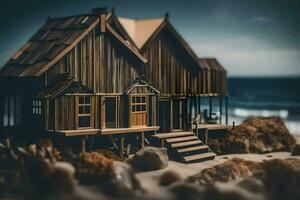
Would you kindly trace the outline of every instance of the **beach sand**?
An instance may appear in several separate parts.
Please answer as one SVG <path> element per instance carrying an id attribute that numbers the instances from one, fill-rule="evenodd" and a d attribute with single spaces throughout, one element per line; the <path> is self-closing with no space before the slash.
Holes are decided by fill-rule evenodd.
<path id="1" fill-rule="evenodd" d="M 137 177 L 140 181 L 142 187 L 146 189 L 147 192 L 154 194 L 161 194 L 161 192 L 166 192 L 165 188 L 159 185 L 160 176 L 167 171 L 170 170 L 177 172 L 183 179 L 185 179 L 203 170 L 223 163 L 227 160 L 233 158 L 239 158 L 248 160 L 253 161 L 261 162 L 264 160 L 277 159 L 295 158 L 300 159 L 300 156 L 291 156 L 291 152 L 273 152 L 275 153 L 261 154 L 235 154 L 216 156 L 215 160 L 210 160 L 197 163 L 185 164 L 173 161 L 169 161 L 168 166 L 166 169 L 147 172 L 143 172 L 137 173 Z"/>

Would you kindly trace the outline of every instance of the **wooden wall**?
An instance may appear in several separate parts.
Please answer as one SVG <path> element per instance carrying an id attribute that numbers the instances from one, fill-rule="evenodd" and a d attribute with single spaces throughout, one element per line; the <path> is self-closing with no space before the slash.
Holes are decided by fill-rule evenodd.
<path id="1" fill-rule="evenodd" d="M 146 75 L 146 79 L 150 81 L 153 85 L 155 87 L 160 91 L 160 95 L 183 95 L 196 94 L 199 86 L 198 82 L 202 80 L 197 79 L 197 71 L 198 65 L 191 60 L 191 59 L 178 43 L 178 42 L 172 35 L 169 30 L 165 28 L 161 32 L 150 45 L 144 50 L 143 54 L 148 60 L 145 70 Z"/>
<path id="2" fill-rule="evenodd" d="M 96 93 L 122 93 L 137 76 L 139 71 L 142 71 L 141 67 L 122 45 L 108 32 L 100 33 L 99 27 L 97 27 L 93 30 L 66 55 L 56 64 L 47 71 L 45 72 L 44 76 L 45 84 L 46 86 L 56 79 L 57 75 L 63 73 L 69 73 L 70 76 L 81 82 L 83 85 L 87 86 Z"/>

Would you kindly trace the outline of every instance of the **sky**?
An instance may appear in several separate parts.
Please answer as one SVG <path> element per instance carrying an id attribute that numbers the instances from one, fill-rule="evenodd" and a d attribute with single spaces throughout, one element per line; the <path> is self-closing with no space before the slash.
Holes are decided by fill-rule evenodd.
<path id="1" fill-rule="evenodd" d="M 199 57 L 216 57 L 227 70 L 230 76 L 300 76 L 300 0 L 50 0 L 11 0 L 6 2 L 0 1 L 0 66 L 4 65 L 7 61 L 45 22 L 48 16 L 55 17 L 65 16 L 90 12 L 93 7 L 100 7 L 115 8 L 117 15 L 132 18 L 145 18 L 163 16 L 167 11 L 170 16 L 170 21 L 177 30 L 190 45 Z"/>

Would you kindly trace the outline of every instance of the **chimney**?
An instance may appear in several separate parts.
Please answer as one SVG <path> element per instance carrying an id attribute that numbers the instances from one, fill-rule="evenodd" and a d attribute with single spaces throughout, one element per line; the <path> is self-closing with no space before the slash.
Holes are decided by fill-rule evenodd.
<path id="1" fill-rule="evenodd" d="M 103 14 L 107 14 L 108 12 L 107 8 L 105 7 L 99 7 L 97 8 L 93 8 L 92 11 L 93 14 L 99 14 L 97 15 Z"/>
<path id="2" fill-rule="evenodd" d="M 169 13 L 167 11 L 165 14 L 165 19 L 167 19 L 168 21 L 169 17 Z"/>

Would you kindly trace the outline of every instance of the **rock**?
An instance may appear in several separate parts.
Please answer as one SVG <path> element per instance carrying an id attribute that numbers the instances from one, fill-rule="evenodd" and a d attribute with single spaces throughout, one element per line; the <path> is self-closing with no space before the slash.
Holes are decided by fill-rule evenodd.
<path id="1" fill-rule="evenodd" d="M 217 199 L 218 200 L 262 200 L 264 199 L 262 194 L 257 193 L 253 193 L 242 188 L 233 183 L 222 183 L 218 182 L 213 185 L 208 185 L 205 189 L 201 196 L 203 200 Z"/>
<path id="2" fill-rule="evenodd" d="M 291 135 L 281 119 L 278 117 L 258 117 L 256 118 L 250 118 L 246 120 L 239 126 L 229 132 L 227 136 L 223 139 L 209 139 L 209 145 L 213 151 L 219 154 L 238 153 L 267 153 L 277 151 L 291 151 L 293 148 L 296 142 L 293 136 Z"/>
<path id="3" fill-rule="evenodd" d="M 41 160 L 37 158 L 27 158 L 25 161 L 25 174 L 27 183 L 32 186 L 32 189 L 37 191 L 37 195 L 43 195 L 41 196 L 47 195 L 53 193 L 64 193 L 72 191 L 74 187 L 76 182 L 74 174 L 75 170 L 71 164 L 63 162 L 52 163 L 46 160 Z"/>
<path id="4" fill-rule="evenodd" d="M 266 161 L 262 164 L 264 169 L 264 173 L 261 178 L 264 183 L 268 198 L 270 199 L 277 200 L 287 199 L 292 200 L 299 200 L 300 182 L 300 160 L 296 159 L 289 159 L 283 160 L 279 159 L 275 159 Z"/>
<path id="5" fill-rule="evenodd" d="M 181 181 L 183 180 L 182 178 L 177 172 L 169 170 L 169 171 L 166 172 L 161 175 L 160 179 L 159 184 L 163 186 L 167 186 L 175 182 Z"/>
<path id="6" fill-rule="evenodd" d="M 169 189 L 174 196 L 174 199 L 179 200 L 183 200 L 181 199 L 188 200 L 197 200 L 202 199 L 202 188 L 198 187 L 195 185 L 190 183 L 182 182 L 177 182 L 173 184 L 171 184 Z"/>
<path id="7" fill-rule="evenodd" d="M 168 159 L 167 149 L 165 148 L 145 147 L 137 152 L 135 155 L 125 161 L 128 163 L 132 166 L 134 170 L 139 171 L 147 171 L 163 169 L 167 167 L 169 158 Z"/>
<path id="8" fill-rule="evenodd" d="M 76 169 L 76 176 L 80 182 L 80 183 L 85 184 L 100 184 L 101 182 L 105 182 L 109 180 L 114 179 L 116 175 L 114 171 L 114 160 L 111 159 L 106 157 L 102 154 L 97 152 L 87 153 L 88 152 L 80 154 L 77 158 L 74 159 L 73 163 Z"/>
<path id="9" fill-rule="evenodd" d="M 131 166 L 126 163 L 118 161 L 113 160 L 112 158 L 108 158 L 101 153 L 97 152 L 93 152 L 89 153 L 83 153 L 77 158 L 73 162 L 76 168 L 76 176 L 79 180 L 81 184 L 94 185 L 100 188 L 103 192 L 109 196 L 126 198 L 130 198 L 134 197 L 136 192 L 143 191 L 141 187 L 139 182 L 136 177 Z"/>
<path id="10" fill-rule="evenodd" d="M 226 182 L 243 178 L 246 178 L 252 175 L 252 171 L 259 167 L 255 167 L 255 165 L 259 166 L 259 163 L 247 161 L 242 159 L 234 158 L 229 160 L 228 160 L 222 164 L 216 166 L 211 168 L 205 169 L 199 173 L 188 178 L 189 183 L 190 182 L 195 182 L 201 185 L 214 184 L 212 183 L 219 182 Z"/>
<path id="11" fill-rule="evenodd" d="M 253 177 L 250 177 L 240 181 L 237 185 L 240 187 L 245 189 L 253 193 L 263 193 L 264 191 L 264 185 L 262 181 L 258 179 Z"/>
<path id="12" fill-rule="evenodd" d="M 138 180 L 135 175 L 133 170 L 130 165 L 127 164 L 123 162 L 118 161 L 114 161 L 114 168 L 115 178 L 111 180 L 112 186 L 112 191 L 114 194 L 114 196 L 124 197 L 128 197 L 132 192 L 138 191 L 142 191 L 142 189 Z M 115 193 L 117 192 L 118 194 Z"/>
<path id="13" fill-rule="evenodd" d="M 293 156 L 300 156 L 300 144 L 296 144 L 293 148 L 291 154 Z"/>

